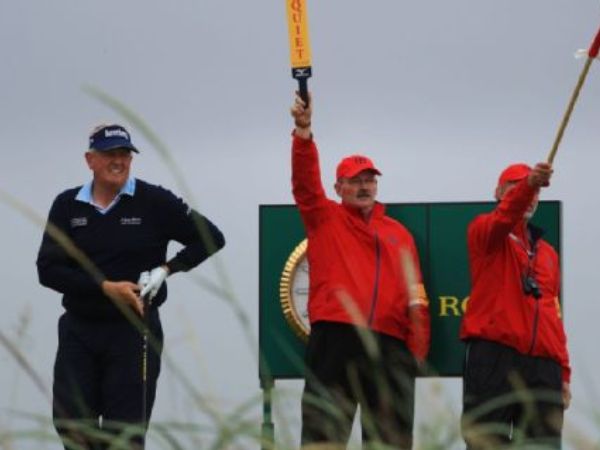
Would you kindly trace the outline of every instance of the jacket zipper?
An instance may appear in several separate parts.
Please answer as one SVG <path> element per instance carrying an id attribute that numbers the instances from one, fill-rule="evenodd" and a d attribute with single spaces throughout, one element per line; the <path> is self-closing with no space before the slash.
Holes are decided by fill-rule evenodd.
<path id="1" fill-rule="evenodd" d="M 514 234 L 510 233 L 510 238 L 517 243 L 520 247 L 524 249 L 527 254 L 528 260 L 528 270 L 527 274 L 529 277 L 529 274 L 533 268 L 532 264 L 537 252 L 537 242 L 533 242 L 531 245 L 532 249 L 528 249 L 521 239 Z M 533 296 L 535 303 L 535 308 L 532 331 L 532 337 L 530 347 L 528 351 L 528 355 L 532 353 L 534 349 L 537 338 L 538 325 L 539 321 L 539 299 Z"/>
<path id="2" fill-rule="evenodd" d="M 380 261 L 381 257 L 380 246 L 378 236 L 375 232 L 375 241 L 376 259 L 376 263 L 375 280 L 372 299 L 370 311 L 368 321 L 368 325 L 371 326 L 373 321 L 377 302 L 378 298 L 378 291 L 380 272 Z"/>
<path id="3" fill-rule="evenodd" d="M 537 333 L 539 318 L 539 300 L 534 298 L 535 304 L 535 311 L 533 325 L 533 331 L 531 343 L 528 353 L 529 355 L 533 352 L 536 341 Z"/>

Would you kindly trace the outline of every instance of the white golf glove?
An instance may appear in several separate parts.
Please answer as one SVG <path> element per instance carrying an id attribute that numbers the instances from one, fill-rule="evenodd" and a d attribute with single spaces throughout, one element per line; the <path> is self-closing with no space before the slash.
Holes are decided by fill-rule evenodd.
<path id="1" fill-rule="evenodd" d="M 143 297 L 149 294 L 149 299 L 153 299 L 158 292 L 161 286 L 167 277 L 168 273 L 164 267 L 160 266 L 155 268 L 150 271 L 149 275 L 149 279 L 141 291 L 140 296 Z M 141 280 L 142 275 L 141 273 L 140 278 Z"/>
<path id="2" fill-rule="evenodd" d="M 137 283 L 140 290 L 140 291 L 144 289 L 149 282 L 150 280 L 150 272 L 148 271 L 143 271 L 145 272 L 141 272 Z"/>

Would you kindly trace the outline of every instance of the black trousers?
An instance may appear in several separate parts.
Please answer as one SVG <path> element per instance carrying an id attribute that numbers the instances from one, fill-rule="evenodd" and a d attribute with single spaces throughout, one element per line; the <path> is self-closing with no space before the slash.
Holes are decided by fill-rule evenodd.
<path id="1" fill-rule="evenodd" d="M 552 359 L 523 355 L 510 347 L 486 340 L 475 339 L 467 342 L 463 381 L 463 408 L 462 427 L 463 437 L 469 450 L 503 448 L 511 444 L 538 445 L 548 448 L 561 448 L 561 434 L 563 419 L 562 382 L 560 365 Z"/>
<path id="2" fill-rule="evenodd" d="M 367 449 L 370 443 L 385 443 L 400 449 L 409 449 L 412 445 L 412 433 L 414 417 L 414 396 L 415 362 L 403 341 L 346 324 L 329 322 L 319 322 L 312 325 L 306 353 L 306 366 L 305 385 L 302 401 L 302 445 L 313 443 L 336 443 L 345 445 L 348 440 L 357 406 L 360 405 L 363 443 Z"/>
<path id="3" fill-rule="evenodd" d="M 59 341 L 54 370 L 53 397 L 53 415 L 55 427 L 61 438 L 66 450 L 73 447 L 94 450 L 108 449 L 112 440 L 122 440 L 122 449 L 143 449 L 145 432 L 144 423 L 148 423 L 155 397 L 156 385 L 160 370 L 160 354 L 162 350 L 163 335 L 158 311 L 154 310 L 149 315 L 149 328 L 159 347 L 148 345 L 147 374 L 147 418 L 143 421 L 142 335 L 136 327 L 123 318 L 112 321 L 93 321 L 84 319 L 67 312 L 60 318 L 58 327 Z"/>

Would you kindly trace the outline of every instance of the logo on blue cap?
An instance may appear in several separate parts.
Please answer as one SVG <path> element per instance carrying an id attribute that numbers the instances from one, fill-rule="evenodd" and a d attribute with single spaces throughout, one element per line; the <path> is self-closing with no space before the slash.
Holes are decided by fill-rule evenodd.
<path id="1" fill-rule="evenodd" d="M 89 139 L 89 148 L 98 151 L 105 151 L 122 148 L 139 153 L 136 147 L 132 144 L 130 136 L 126 129 L 119 125 L 109 125 L 101 128 L 91 135 Z"/>

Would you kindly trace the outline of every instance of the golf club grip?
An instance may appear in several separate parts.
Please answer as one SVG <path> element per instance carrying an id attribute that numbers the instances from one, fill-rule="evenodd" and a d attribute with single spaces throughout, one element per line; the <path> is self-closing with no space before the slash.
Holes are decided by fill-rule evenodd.
<path id="1" fill-rule="evenodd" d="M 308 84 L 308 79 L 306 78 L 298 78 L 299 89 L 299 93 L 300 97 L 305 103 L 306 107 L 310 106 L 309 105 Z"/>
<path id="2" fill-rule="evenodd" d="M 600 50 L 600 28 L 588 52 L 588 56 L 591 58 L 595 58 L 597 57 Z"/>

